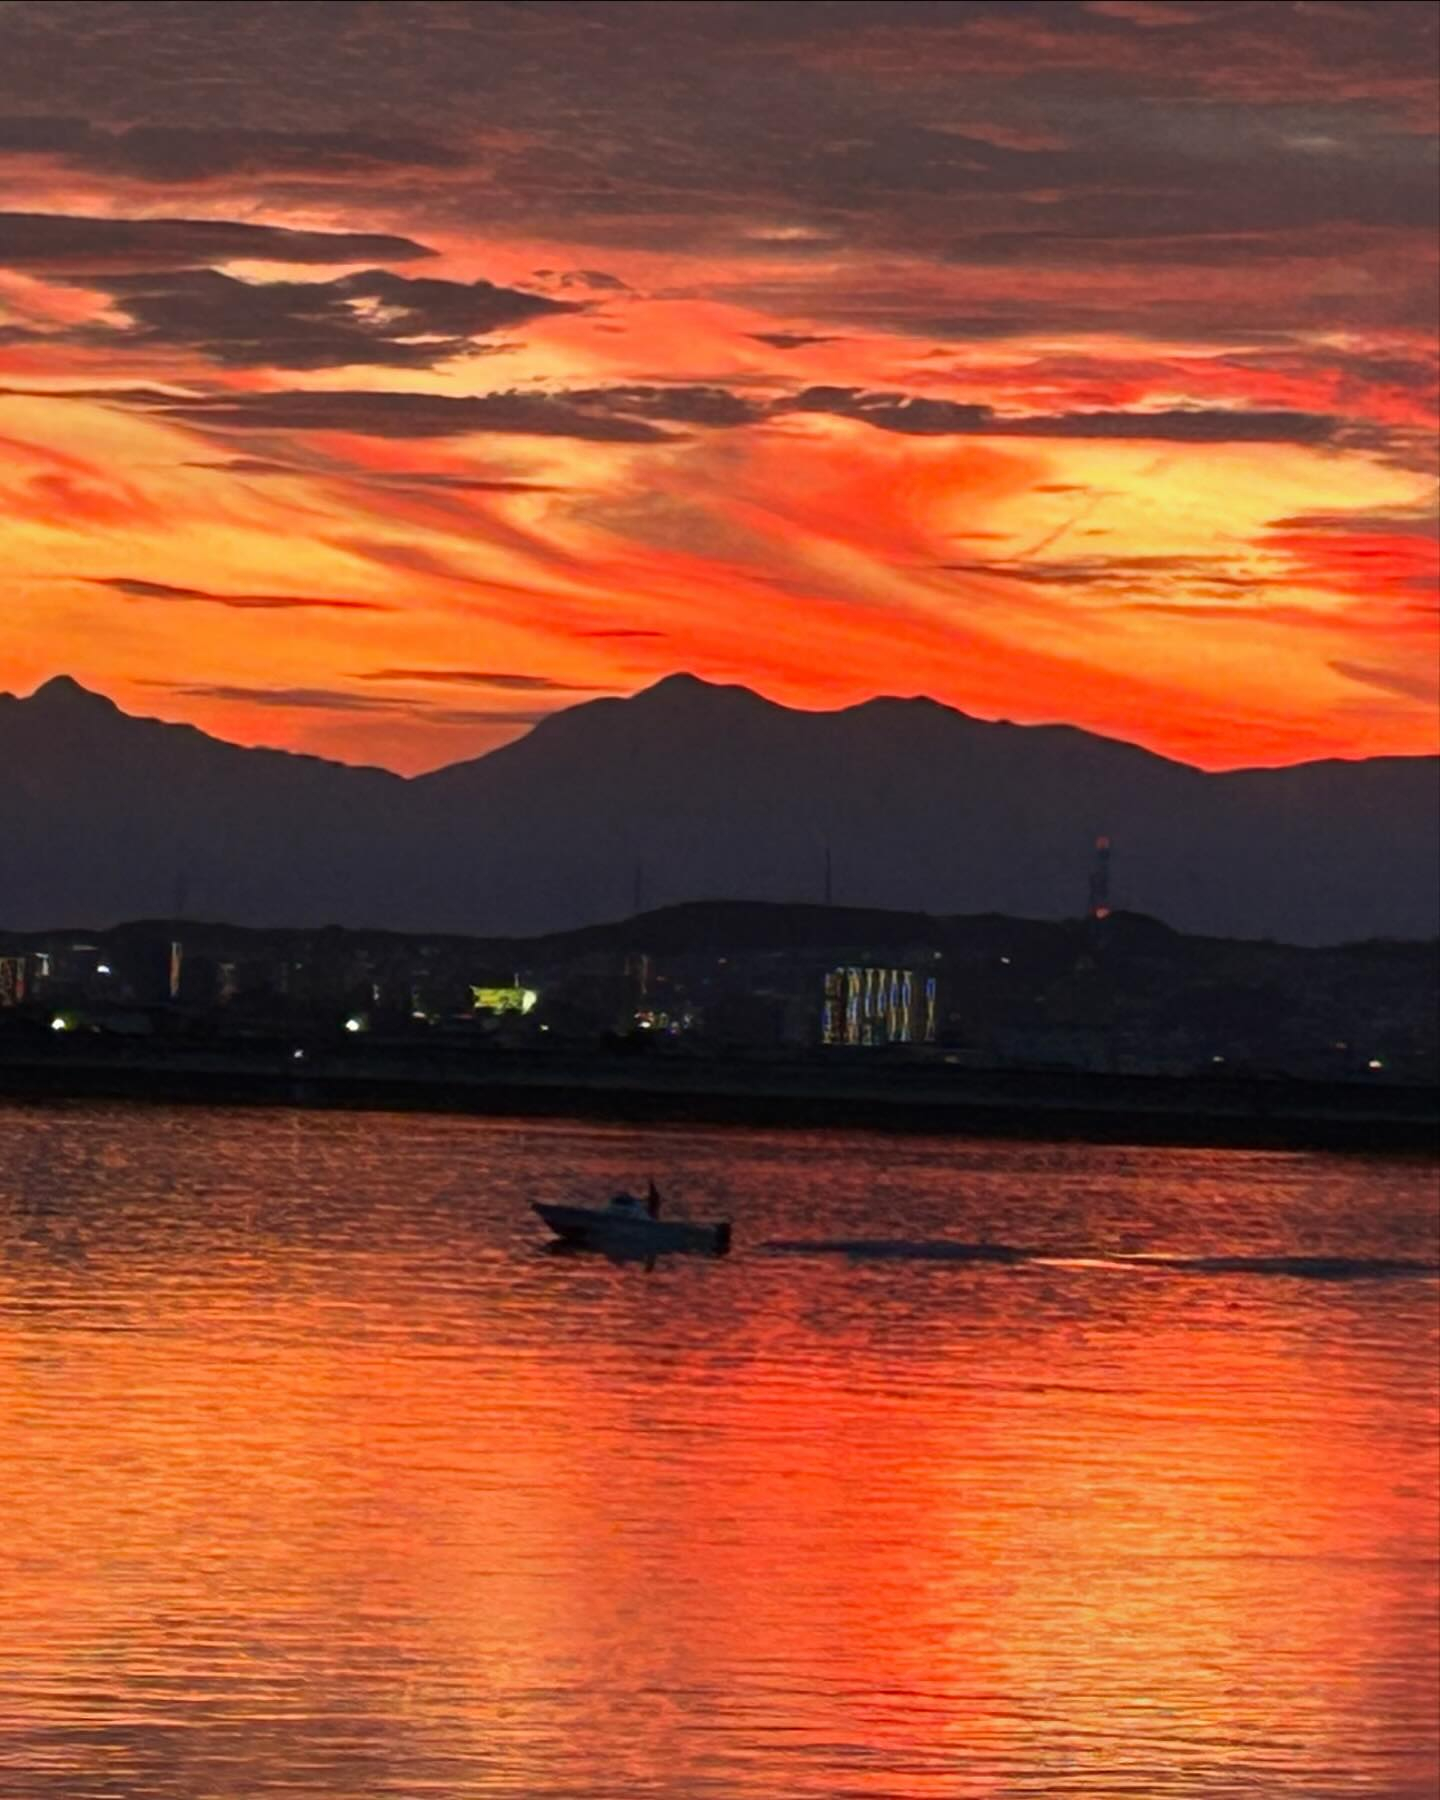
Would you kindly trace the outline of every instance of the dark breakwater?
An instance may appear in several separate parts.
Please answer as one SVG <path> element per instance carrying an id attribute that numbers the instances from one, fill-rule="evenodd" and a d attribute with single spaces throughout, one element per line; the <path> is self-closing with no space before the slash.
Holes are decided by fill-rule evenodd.
<path id="1" fill-rule="evenodd" d="M 0 1098 L 66 1098 L 448 1112 L 488 1115 L 816 1127 L 858 1126 L 895 1131 L 1117 1143 L 1429 1151 L 1440 1147 L 1440 1095 L 1428 1087 L 1237 1077 L 1221 1078 L 955 1068 L 933 1063 L 863 1062 L 857 1059 L 668 1059 L 502 1051 L 458 1052 L 405 1047 L 310 1049 L 298 1057 L 290 1046 L 179 1048 L 73 1041 L 0 1054 Z"/>

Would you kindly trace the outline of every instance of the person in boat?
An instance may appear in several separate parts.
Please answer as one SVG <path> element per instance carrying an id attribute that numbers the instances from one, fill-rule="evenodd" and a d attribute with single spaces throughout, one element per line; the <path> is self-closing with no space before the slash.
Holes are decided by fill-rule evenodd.
<path id="1" fill-rule="evenodd" d="M 614 1196 L 609 1203 L 610 1210 L 625 1213 L 643 1213 L 651 1219 L 658 1219 L 662 1198 L 654 1183 L 653 1178 L 649 1181 L 646 1197 L 642 1200 L 628 1193 L 621 1193 Z"/>

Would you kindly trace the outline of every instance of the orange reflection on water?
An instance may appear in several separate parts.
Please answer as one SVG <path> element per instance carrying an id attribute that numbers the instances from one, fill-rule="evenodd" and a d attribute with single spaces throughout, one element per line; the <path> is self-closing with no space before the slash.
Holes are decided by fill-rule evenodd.
<path id="1" fill-rule="evenodd" d="M 547 1179 L 544 1134 L 479 1169 L 498 1185 L 486 1199 L 457 1198 L 448 1154 L 411 1156 L 426 1121 L 310 1121 L 344 1151 L 316 1172 L 269 1119 L 176 1149 L 241 1159 L 203 1203 L 112 1160 L 102 1190 L 15 1218 L 0 1288 L 0 1460 L 14 1726 L 0 1772 L 24 1771 L 27 1796 L 137 1791 L 164 1797 L 412 1794 L 897 1795 L 1318 1793 L 1422 1794 L 1434 1778 L 1435 1285 L 1218 1281 L 1102 1268 L 1020 1270 L 761 1254 L 640 1269 L 538 1255 L 514 1192 Z M 769 1179 L 773 1205 L 813 1205 L 814 1168 Z M 607 1149 L 555 1130 L 568 1165 L 605 1177 Z M 854 1139 L 846 1163 L 885 1155 Z"/>

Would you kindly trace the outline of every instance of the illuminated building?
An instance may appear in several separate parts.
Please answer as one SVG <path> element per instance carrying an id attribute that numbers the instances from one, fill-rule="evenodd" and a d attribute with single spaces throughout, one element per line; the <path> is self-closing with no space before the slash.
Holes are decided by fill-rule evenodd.
<path id="1" fill-rule="evenodd" d="M 538 1001 L 538 994 L 536 990 L 516 985 L 506 986 L 471 986 L 472 1004 L 474 1010 L 498 1013 L 513 1012 L 524 1014 L 530 1012 Z"/>
<path id="2" fill-rule="evenodd" d="M 936 1033 L 936 979 L 932 976 L 920 977 L 912 969 L 850 966 L 830 970 L 824 975 L 821 1036 L 824 1044 L 875 1045 L 934 1041 Z"/>

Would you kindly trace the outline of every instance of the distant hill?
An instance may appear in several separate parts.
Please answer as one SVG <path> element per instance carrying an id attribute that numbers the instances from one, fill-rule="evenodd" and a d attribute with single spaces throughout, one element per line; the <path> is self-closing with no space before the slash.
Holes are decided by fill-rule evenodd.
<path id="1" fill-rule="evenodd" d="M 631 911 L 638 875 L 645 905 L 721 899 L 819 901 L 829 849 L 836 900 L 849 907 L 1058 918 L 1081 912 L 1095 836 L 1114 840 L 1114 903 L 1190 932 L 1318 944 L 1372 936 L 1433 937 L 1440 912 L 1440 765 L 1435 758 L 1388 758 L 1211 774 L 1078 729 L 983 722 L 929 700 L 878 699 L 830 714 L 787 710 L 747 690 L 676 675 L 629 699 L 593 700 L 551 717 L 514 745 L 417 779 L 220 742 L 193 728 L 134 718 L 62 676 L 26 699 L 0 695 L 0 923 L 15 929 L 191 912 L 257 925 L 344 926 L 530 936 L 617 918 Z"/>

